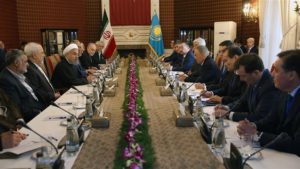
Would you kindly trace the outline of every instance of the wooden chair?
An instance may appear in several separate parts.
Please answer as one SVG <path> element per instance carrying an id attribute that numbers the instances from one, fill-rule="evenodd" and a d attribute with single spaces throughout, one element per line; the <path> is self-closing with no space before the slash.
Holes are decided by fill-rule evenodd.
<path id="1" fill-rule="evenodd" d="M 56 54 L 49 56 L 45 58 L 45 64 L 46 66 L 49 79 L 51 79 L 52 76 L 55 68 L 57 64 L 61 61 L 61 59 L 60 55 Z"/>

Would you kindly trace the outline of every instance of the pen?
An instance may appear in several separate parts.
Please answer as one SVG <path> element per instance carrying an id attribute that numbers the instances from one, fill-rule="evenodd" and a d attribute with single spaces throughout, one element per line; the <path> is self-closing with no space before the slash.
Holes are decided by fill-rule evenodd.
<path id="1" fill-rule="evenodd" d="M 18 128 L 17 130 L 10 129 L 11 134 L 22 134 L 26 136 L 29 136 L 29 134 L 22 133 L 18 132 Z"/>
<path id="2" fill-rule="evenodd" d="M 63 117 L 49 117 L 49 120 L 54 119 L 66 119 L 66 116 L 61 116 Z"/>
<path id="3" fill-rule="evenodd" d="M 72 105 L 74 103 L 70 102 L 66 102 L 62 103 L 56 103 L 61 106 L 68 105 Z"/>

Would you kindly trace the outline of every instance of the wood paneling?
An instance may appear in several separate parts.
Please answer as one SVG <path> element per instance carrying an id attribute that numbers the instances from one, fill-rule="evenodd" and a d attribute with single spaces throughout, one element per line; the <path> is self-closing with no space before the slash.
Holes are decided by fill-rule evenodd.
<path id="1" fill-rule="evenodd" d="M 0 40 L 4 42 L 5 44 L 6 49 L 17 48 L 19 47 L 19 37 L 18 28 L 17 15 L 16 4 L 16 0 L 0 0 L 0 26 Z"/>

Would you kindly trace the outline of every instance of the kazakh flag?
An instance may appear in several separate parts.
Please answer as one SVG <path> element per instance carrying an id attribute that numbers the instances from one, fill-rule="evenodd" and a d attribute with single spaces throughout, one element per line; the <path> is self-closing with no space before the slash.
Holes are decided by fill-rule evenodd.
<path id="1" fill-rule="evenodd" d="M 164 54 L 164 50 L 163 41 L 162 33 L 160 23 L 157 15 L 156 12 L 152 18 L 152 21 L 150 30 L 149 41 L 150 46 L 152 49 L 157 55 L 158 56 L 160 56 Z"/>

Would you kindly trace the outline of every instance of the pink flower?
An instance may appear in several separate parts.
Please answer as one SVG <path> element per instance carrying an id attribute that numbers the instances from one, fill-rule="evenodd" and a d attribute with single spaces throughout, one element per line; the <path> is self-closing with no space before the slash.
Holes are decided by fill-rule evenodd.
<path id="1" fill-rule="evenodd" d="M 142 169 L 139 165 L 138 163 L 134 162 L 132 162 L 129 167 L 131 169 Z"/>
<path id="2" fill-rule="evenodd" d="M 125 158 L 129 158 L 133 157 L 133 155 L 128 147 L 126 147 L 123 152 L 123 157 Z"/>

